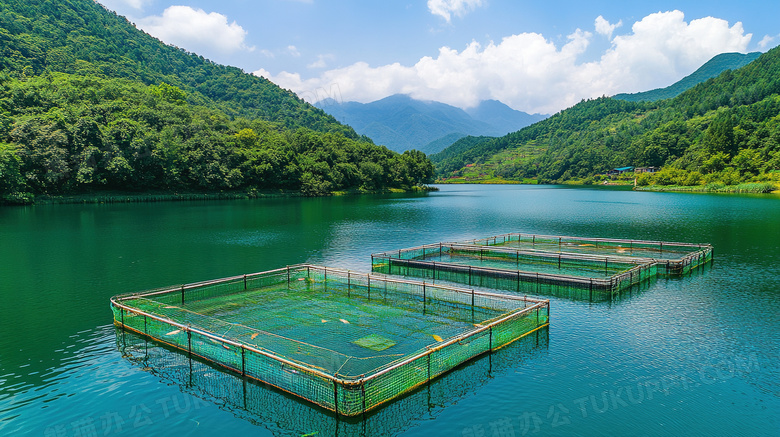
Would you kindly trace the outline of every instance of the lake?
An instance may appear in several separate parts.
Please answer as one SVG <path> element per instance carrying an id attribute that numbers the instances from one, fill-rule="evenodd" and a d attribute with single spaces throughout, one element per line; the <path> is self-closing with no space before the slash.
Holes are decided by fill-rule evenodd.
<path id="1" fill-rule="evenodd" d="M 778 435 L 780 420 L 780 196 L 633 192 L 622 189 L 543 186 L 441 186 L 438 193 L 134 204 L 54 205 L 0 208 L 0 435 L 79 436 L 124 435 L 315 435 L 494 436 L 557 435 Z M 437 242 L 472 239 L 510 232 L 710 243 L 714 246 L 714 263 L 683 278 L 659 279 L 609 302 L 590 302 L 551 297 L 551 327 L 531 341 L 480 358 L 364 419 L 345 421 L 281 393 L 199 363 L 137 337 L 127 336 L 114 329 L 108 298 L 116 294 L 266 270 L 304 262 L 368 272 L 372 253 Z"/>

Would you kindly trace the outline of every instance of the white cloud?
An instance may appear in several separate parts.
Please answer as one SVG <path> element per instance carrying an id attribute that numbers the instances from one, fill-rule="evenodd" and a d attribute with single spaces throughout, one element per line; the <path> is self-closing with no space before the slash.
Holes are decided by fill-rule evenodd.
<path id="1" fill-rule="evenodd" d="M 762 39 L 758 44 L 759 49 L 764 52 L 773 47 L 774 47 L 775 43 L 780 36 L 780 35 L 774 36 L 765 35 Z"/>
<path id="2" fill-rule="evenodd" d="M 614 30 L 622 26 L 622 19 L 615 24 L 611 24 L 608 20 L 604 19 L 600 14 L 595 21 L 595 28 L 596 32 L 602 35 L 607 36 L 608 39 L 611 39 L 613 34 Z"/>
<path id="3" fill-rule="evenodd" d="M 330 54 L 321 54 L 317 56 L 317 60 L 307 65 L 307 68 L 315 69 L 319 69 L 326 68 L 328 64 L 328 61 L 332 61 L 334 58 L 334 56 Z"/>
<path id="4" fill-rule="evenodd" d="M 473 42 L 460 51 L 447 47 L 440 48 L 438 55 L 423 57 L 412 66 L 404 66 L 397 63 L 374 67 L 362 62 L 342 68 L 324 71 L 317 77 L 303 79 L 300 74 L 284 72 L 274 75 L 262 69 L 255 72 L 307 98 L 318 95 L 317 90 L 331 89 L 335 84 L 345 100 L 368 102 L 398 93 L 408 94 L 417 99 L 434 100 L 466 108 L 486 99 L 497 99 L 517 109 L 529 112 L 553 113 L 577 103 L 581 99 L 626 92 L 637 92 L 670 85 L 693 71 L 715 55 L 725 52 L 745 52 L 752 36 L 744 33 L 741 22 L 730 26 L 726 21 L 710 17 L 685 22 L 683 12 L 673 11 L 650 15 L 635 23 L 629 34 L 614 37 L 611 46 L 595 61 L 583 62 L 578 59 L 587 49 L 594 34 L 577 29 L 561 47 L 538 33 L 525 33 L 505 37 L 501 42 L 484 45 Z"/>
<path id="5" fill-rule="evenodd" d="M 612 47 L 602 56 L 599 65 L 606 88 L 612 92 L 620 92 L 624 90 L 631 92 L 640 91 L 669 85 L 695 70 L 712 57 L 723 52 L 745 52 L 753 34 L 745 34 L 740 21 L 730 27 L 727 21 L 711 17 L 692 20 L 687 24 L 681 11 L 650 14 L 633 25 L 631 34 L 616 36 L 612 42 Z"/>
<path id="6" fill-rule="evenodd" d="M 150 16 L 137 20 L 138 27 L 167 43 L 206 55 L 215 51 L 219 54 L 229 54 L 242 50 L 254 51 L 254 47 L 248 47 L 245 43 L 247 32 L 234 21 L 229 24 L 226 16 L 215 12 L 208 13 L 201 9 L 195 9 L 188 6 L 171 6 L 164 10 L 162 16 Z"/>
<path id="7" fill-rule="evenodd" d="M 427 5 L 432 14 L 440 16 L 450 23 L 452 15 L 462 16 L 478 7 L 482 6 L 484 0 L 428 0 Z"/>
<path id="8" fill-rule="evenodd" d="M 99 0 L 99 2 L 109 9 L 116 11 L 120 11 L 127 10 L 128 7 L 139 11 L 143 9 L 146 4 L 150 3 L 151 0 Z"/>
<path id="9" fill-rule="evenodd" d="M 287 46 L 287 53 L 292 56 L 295 57 L 300 57 L 301 55 L 299 51 L 296 46 L 292 45 L 288 45 L 290 46 Z"/>

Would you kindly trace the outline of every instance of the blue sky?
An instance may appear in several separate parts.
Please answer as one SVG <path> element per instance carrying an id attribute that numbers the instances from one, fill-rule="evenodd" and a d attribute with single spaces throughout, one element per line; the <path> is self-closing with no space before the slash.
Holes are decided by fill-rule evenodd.
<path id="1" fill-rule="evenodd" d="M 217 62 L 232 65 L 266 77 L 312 102 L 326 97 L 367 102 L 400 92 L 419 99 L 436 100 L 462 107 L 474 106 L 483 99 L 496 99 L 525 112 L 553 113 L 586 98 L 647 90 L 668 85 L 690 73 L 719 52 L 766 51 L 780 43 L 780 3 L 776 1 L 648 1 L 642 2 L 580 1 L 426 0 L 413 1 L 235 0 L 99 0 L 147 32 L 171 44 L 193 51 Z"/>

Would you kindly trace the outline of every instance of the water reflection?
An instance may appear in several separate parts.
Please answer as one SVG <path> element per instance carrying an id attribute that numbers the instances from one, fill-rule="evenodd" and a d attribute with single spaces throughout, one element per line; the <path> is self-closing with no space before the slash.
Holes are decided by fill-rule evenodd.
<path id="1" fill-rule="evenodd" d="M 215 404 L 241 418 L 266 427 L 277 435 L 357 436 L 394 435 L 407 429 L 420 419 L 434 418 L 446 407 L 455 403 L 477 390 L 487 382 L 546 354 L 549 342 L 549 329 L 545 327 L 530 334 L 502 349 L 467 362 L 424 386 L 368 414 L 354 418 L 344 418 L 257 381 L 218 367 L 134 333 L 116 327 L 116 345 L 123 358 L 137 367 L 152 374 L 167 384 L 175 384 L 183 393 Z M 188 410 L 196 403 L 185 396 L 182 401 L 172 402 L 170 408 Z"/>

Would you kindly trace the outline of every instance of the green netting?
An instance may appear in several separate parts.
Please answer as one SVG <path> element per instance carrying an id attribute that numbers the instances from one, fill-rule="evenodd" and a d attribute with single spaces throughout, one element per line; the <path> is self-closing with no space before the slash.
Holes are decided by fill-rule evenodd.
<path id="1" fill-rule="evenodd" d="M 510 233 L 496 236 L 466 241 L 461 243 L 482 246 L 500 247 L 556 253 L 571 253 L 653 259 L 659 264 L 659 274 L 668 275 L 679 275 L 686 274 L 692 269 L 711 261 L 713 248 L 710 244 L 618 239 L 593 238 Z"/>
<path id="2" fill-rule="evenodd" d="M 475 356 L 502 346 L 507 342 L 547 324 L 548 301 L 501 295 L 411 281 L 400 280 L 308 265 L 302 265 L 279 270 L 115 297 L 112 301 L 115 323 L 191 354 L 214 362 L 345 415 L 362 413 L 410 390 L 451 368 Z M 478 339 L 489 335 L 487 345 Z M 495 330 L 497 342 L 491 342 Z"/>
<path id="3" fill-rule="evenodd" d="M 647 280 L 663 275 L 667 276 L 684 274 L 712 260 L 712 249 L 711 245 L 627 240 L 612 240 L 513 234 L 459 243 L 438 243 L 372 255 L 372 270 L 379 273 L 424 278 L 436 281 L 463 283 L 474 286 L 512 291 L 522 294 L 548 295 L 579 299 L 600 300 L 609 298 Z M 652 258 L 651 256 L 665 253 L 666 258 Z"/>
<path id="4" fill-rule="evenodd" d="M 552 253 L 483 246 L 474 246 L 452 243 L 439 243 L 414 248 L 372 255 L 372 270 L 379 273 L 425 278 L 430 280 L 463 283 L 473 286 L 511 291 L 521 294 L 567 296 L 575 294 L 591 299 L 613 295 L 644 281 L 656 277 L 658 273 L 658 263 L 646 259 L 561 253 Z"/>
<path id="5" fill-rule="evenodd" d="M 268 385 L 216 367 L 210 362 L 165 346 L 146 337 L 118 328 L 116 332 L 116 344 L 124 359 L 139 369 L 149 372 L 155 377 L 180 389 L 182 394 L 171 397 L 171 408 L 197 408 L 202 399 L 212 402 L 238 416 L 254 422 L 266 423 L 268 427 L 284 430 L 291 435 L 348 436 L 395 435 L 407 429 L 416 420 L 435 414 L 441 407 L 455 403 L 501 374 L 511 372 L 524 362 L 546 352 L 549 330 L 545 327 L 521 338 L 498 351 L 467 362 L 423 385 L 420 389 L 401 396 L 387 405 L 358 418 L 340 417 L 322 409 L 311 406 Z M 441 367 L 435 358 L 430 365 Z M 478 338 L 487 344 L 487 335 Z M 446 369 L 451 369 L 450 364 L 445 363 Z"/>

